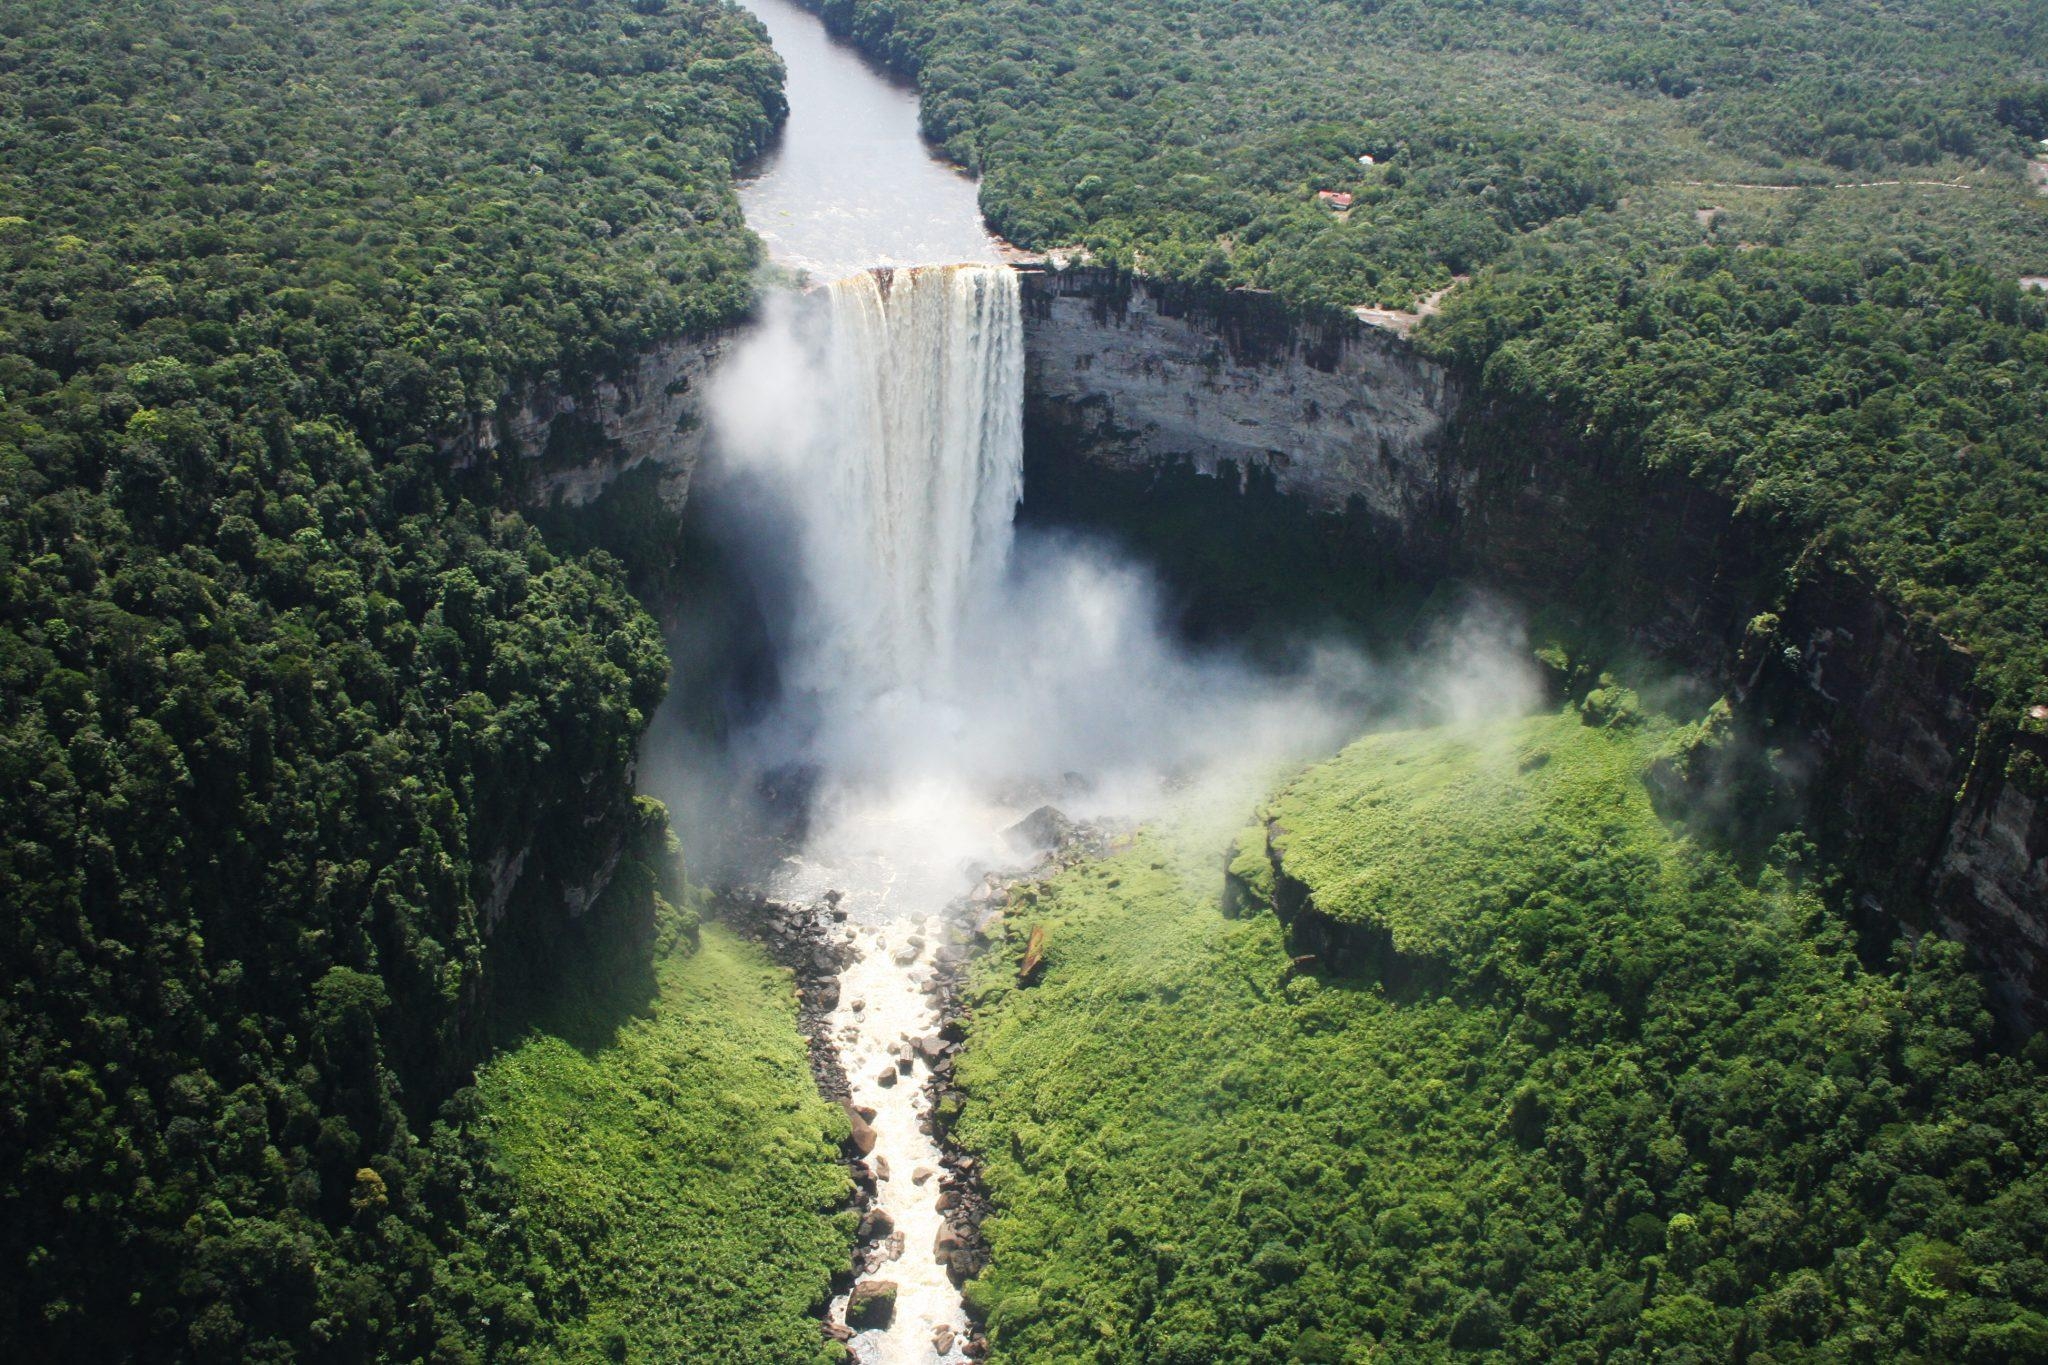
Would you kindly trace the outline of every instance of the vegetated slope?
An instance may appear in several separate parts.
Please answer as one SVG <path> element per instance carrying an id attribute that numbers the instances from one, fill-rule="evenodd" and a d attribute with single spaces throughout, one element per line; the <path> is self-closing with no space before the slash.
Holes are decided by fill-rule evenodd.
<path id="1" fill-rule="evenodd" d="M 448 485 L 430 443 L 460 413 L 493 406 L 519 376 L 588 374 L 646 338 L 733 317 L 755 252 L 728 184 L 733 159 L 759 145 L 780 112 L 779 68 L 754 23 L 716 4 L 610 0 L 209 6 L 185 0 L 29 0 L 0 18 L 0 901 L 0 1349 L 18 1359 L 459 1357 L 541 1331 L 522 1299 L 527 1265 L 473 1144 L 426 1123 L 485 1035 L 498 985 L 548 957 L 567 887 L 597 885 L 611 856 L 660 861 L 660 811 L 631 810 L 626 777 L 634 742 L 665 681 L 659 633 L 606 559 L 556 556 L 520 518 Z M 662 903 L 644 877 L 636 899 L 605 910 L 604 931 L 639 935 Z"/>
<path id="2" fill-rule="evenodd" d="M 657 1359 L 747 1362 L 774 1365 L 826 1357 L 812 1305 L 828 1295 L 828 1271 L 844 1264 L 853 1229 L 825 1215 L 844 1203 L 849 1181 L 837 1157 L 845 1119 L 819 1097 L 797 1029 L 789 976 L 723 930 L 707 926 L 698 951 L 665 957 L 657 964 L 658 994 L 647 1014 L 609 1030 L 586 1019 L 587 1004 L 564 1001 L 559 1018 L 480 1071 L 477 1084 L 480 1138 L 509 1177 L 542 1294 L 567 1325 L 550 1354 L 569 1360 Z"/>
<path id="3" fill-rule="evenodd" d="M 2029 192 L 2025 162 L 2048 131 L 2048 39 L 2038 7 L 1928 1 L 1671 7 L 1646 0 L 1540 6 L 1116 0 L 814 0 L 831 23 L 920 78 L 928 131 L 984 175 L 983 204 L 996 228 L 1027 247 L 1085 245 L 1101 259 L 1178 279 L 1275 289 L 1301 305 L 1407 305 L 1469 271 L 1421 341 L 1486 381 L 1478 400 L 1511 399 L 1500 429 L 1522 436 L 1534 414 L 1636 467 L 1681 468 L 1780 530 L 1789 570 L 1809 540 L 1977 652 L 2003 723 L 2048 698 L 2048 598 L 2026 587 L 2042 574 L 2042 462 L 2048 439 L 2048 309 L 2018 293 L 2017 275 L 2048 272 L 2048 204 Z M 1865 185 L 1883 180 L 1963 182 L 1761 194 L 1732 185 Z M 1322 187 L 1356 194 L 1341 219 L 1313 200 Z"/>
<path id="4" fill-rule="evenodd" d="M 1952 944 L 1902 942 L 1883 971 L 1861 967 L 1828 889 L 1801 880 L 1802 840 L 1784 839 L 1754 876 L 1660 820 L 1640 775 L 1658 753 L 1684 754 L 1703 731 L 1644 722 L 1619 689 L 1601 689 L 1587 709 L 1479 727 L 1370 735 L 1271 801 L 1283 903 L 1304 891 L 1334 921 L 1389 933 L 1393 948 L 1355 977 L 1292 962 L 1280 921 L 1256 903 L 1236 922 L 1219 915 L 1220 849 L 1176 847 L 1170 831 L 1031 890 L 1009 912 L 1007 948 L 981 965 L 960 1076 L 969 1096 L 958 1133 L 986 1159 L 993 1264 L 972 1289 L 999 1361 L 1283 1362 L 1447 1359 L 1465 1351 L 1514 1360 L 2048 1359 L 2048 1261 L 2043 1258 L 2048 1088 L 2040 1063 L 1987 1051 L 1990 1022 Z M 1234 869 L 1253 898 L 1276 887 L 1260 828 L 1243 844 Z M 1014 984 L 1020 945 L 1035 926 L 1047 928 L 1048 959 L 1037 985 Z"/>

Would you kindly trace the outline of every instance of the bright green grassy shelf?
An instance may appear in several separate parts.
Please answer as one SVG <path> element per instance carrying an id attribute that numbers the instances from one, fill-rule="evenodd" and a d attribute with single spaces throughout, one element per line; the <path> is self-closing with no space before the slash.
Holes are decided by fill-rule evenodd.
<path id="1" fill-rule="evenodd" d="M 827 1359 L 811 1305 L 824 1297 L 828 1273 L 848 1256 L 851 1232 L 835 1211 L 849 1189 L 836 1149 L 845 1121 L 819 1098 L 797 1029 L 790 979 L 751 947 L 712 924 L 695 953 L 670 957 L 658 966 L 659 994 L 647 1012 L 619 1027 L 610 1045 L 584 1051 L 555 1033 L 538 1032 L 485 1069 L 478 1083 L 495 1157 L 512 1178 L 556 1297 L 585 1305 L 562 1331 L 567 1358 L 784 1363 Z"/>
<path id="2" fill-rule="evenodd" d="M 1986 1052 L 1987 1018 L 1952 946 L 1933 942 L 1882 971 L 1865 968 L 1828 897 L 1771 866 L 1751 877 L 1659 817 L 1638 774 L 1670 736 L 1655 725 L 1594 729 L 1570 712 L 1476 729 L 1375 735 L 1296 779 L 1271 805 L 1286 829 L 1286 866 L 1343 916 L 1383 920 L 1408 947 L 1442 959 L 1437 986 L 1391 999 L 1375 981 L 1297 974 L 1273 914 L 1222 915 L 1223 841 L 1155 832 L 1118 857 L 1061 875 L 1010 914 L 1008 947 L 983 962 L 961 1075 L 969 1093 L 959 1133 L 987 1158 L 992 1268 L 974 1288 L 1000 1362 L 1432 1361 L 1469 1349 L 1513 1360 L 1719 1360 L 1743 1341 L 1753 1361 L 1808 1359 L 1816 1349 L 1861 1350 L 1874 1359 L 2032 1359 L 2048 1348 L 2042 1247 L 2048 1090 L 2035 1063 Z M 1014 986 L 1015 954 L 1032 924 L 1045 925 L 1050 953 L 1039 985 Z"/>

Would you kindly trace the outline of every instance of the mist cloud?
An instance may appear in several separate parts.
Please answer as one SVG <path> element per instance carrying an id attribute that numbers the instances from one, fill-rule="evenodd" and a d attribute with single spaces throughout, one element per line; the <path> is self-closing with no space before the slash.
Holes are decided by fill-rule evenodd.
<path id="1" fill-rule="evenodd" d="M 906 296 L 901 278 L 871 296 L 777 300 L 717 376 L 709 402 L 716 452 L 728 479 L 752 487 L 782 532 L 745 550 L 761 579 L 778 581 L 771 629 L 786 685 L 775 705 L 730 740 L 738 769 L 758 773 L 804 769 L 816 774 L 810 836 L 782 874 L 793 893 L 863 880 L 882 887 L 878 904 L 927 912 L 966 889 L 967 869 L 1015 859 L 999 831 L 1040 801 L 1087 820 L 1142 821 L 1201 785 L 1247 811 L 1281 767 L 1323 756 L 1371 724 L 1463 722 L 1526 709 L 1540 693 L 1512 618 L 1476 602 L 1414 650 L 1380 659 L 1333 639 L 1303 641 L 1288 669 L 1262 668 L 1231 649 L 1194 650 L 1172 635 L 1159 583 L 1149 569 L 1102 541 L 1058 532 L 1010 533 L 1017 486 L 995 462 L 1020 460 L 1021 435 L 995 407 L 1021 401 L 1021 354 L 1015 337 L 989 336 L 1012 301 L 986 284 L 920 280 L 925 297 Z M 915 562 L 930 538 L 960 563 Z M 957 371 L 974 365 L 1012 370 L 966 384 Z M 923 412 L 875 414 L 883 403 L 929 405 Z M 882 358 L 846 355 L 849 346 L 892 348 Z M 878 460 L 876 440 L 904 447 Z"/>

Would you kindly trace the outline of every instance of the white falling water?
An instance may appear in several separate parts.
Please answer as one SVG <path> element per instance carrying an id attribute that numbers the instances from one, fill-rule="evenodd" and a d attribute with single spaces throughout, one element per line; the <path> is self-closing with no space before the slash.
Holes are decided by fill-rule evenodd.
<path id="1" fill-rule="evenodd" d="M 963 613 L 999 579 L 1010 550 L 1013 514 L 1022 493 L 1021 426 L 1023 365 L 1018 280 L 1006 267 L 959 265 L 860 272 L 823 290 L 828 309 L 819 424 L 801 466 L 814 605 L 808 684 L 878 693 L 909 687 L 928 696 L 944 695 L 951 683 Z"/>
<path id="2" fill-rule="evenodd" d="M 821 423 L 799 474 L 811 545 L 808 566 L 813 604 L 807 684 L 852 699 L 866 697 L 901 715 L 941 704 L 953 690 L 961 631 L 969 611 L 985 605 L 1006 566 L 1022 483 L 1022 348 L 1018 281 L 1008 268 L 960 265 L 863 272 L 828 286 Z M 919 1128 L 928 1107 L 926 1062 L 913 1045 L 939 1022 L 925 993 L 929 955 L 940 937 L 937 910 L 959 888 L 943 876 L 918 889 L 919 854 L 887 856 L 883 830 L 910 828 L 912 841 L 931 839 L 929 819 L 902 820 L 903 793 L 869 788 L 852 797 L 828 791 L 838 827 L 785 870 L 790 891 L 840 889 L 858 920 L 861 957 L 844 975 L 833 1030 L 855 1103 L 875 1111 L 877 1204 L 896 1229 L 867 1278 L 897 1285 L 896 1318 L 886 1329 L 863 1331 L 853 1343 L 857 1359 L 872 1365 L 958 1360 L 967 1327 L 961 1303 L 933 1249 L 941 1228 L 937 1147 Z M 874 722 L 874 712 L 854 701 L 857 726 Z M 898 1055 L 911 1074 L 897 1076 Z"/>

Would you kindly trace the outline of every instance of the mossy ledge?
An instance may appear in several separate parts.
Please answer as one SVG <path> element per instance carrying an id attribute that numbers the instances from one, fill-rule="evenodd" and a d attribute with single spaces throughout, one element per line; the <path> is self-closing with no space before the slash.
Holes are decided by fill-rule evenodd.
<path id="1" fill-rule="evenodd" d="M 1014 893 L 999 940 L 976 965 L 958 1078 L 968 1097 L 957 1134 L 980 1157 L 995 1210 L 984 1226 L 993 1261 L 968 1290 L 997 1362 L 1359 1362 L 1382 1359 L 1785 1361 L 1852 1352 L 1878 1359 L 2032 1359 L 2048 1349 L 2038 1237 L 2048 1116 L 2047 1050 L 2005 1055 L 1957 946 L 1927 935 L 1866 966 L 1834 888 L 1799 835 L 1777 838 L 1751 863 L 1692 831 L 1705 812 L 1660 797 L 1648 774 L 1717 726 L 1713 713 L 1660 717 L 1612 684 L 1592 704 L 1462 728 L 1373 733 L 1284 785 L 1245 834 L 1169 818 L 1126 848 Z M 1029 985 L 1017 978 L 1035 931 L 1048 952 Z M 1299 894 L 1291 927 L 1268 909 Z M 1323 950 L 1301 962 L 1309 923 Z"/>

